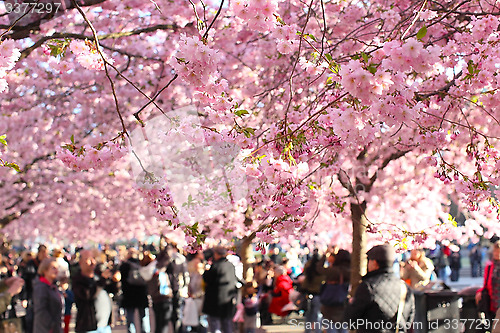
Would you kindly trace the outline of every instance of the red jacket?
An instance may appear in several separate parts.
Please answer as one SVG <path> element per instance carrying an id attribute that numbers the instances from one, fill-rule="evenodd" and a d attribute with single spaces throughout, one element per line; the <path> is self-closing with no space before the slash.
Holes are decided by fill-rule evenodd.
<path id="1" fill-rule="evenodd" d="M 273 294 L 278 296 L 273 296 L 269 308 L 269 312 L 281 316 L 285 316 L 290 312 L 288 311 L 283 312 L 282 308 L 289 303 L 289 295 L 292 288 L 293 290 L 293 283 L 291 279 L 288 275 L 282 275 L 277 278 L 273 292 Z"/>
<path id="2" fill-rule="evenodd" d="M 490 299 L 493 299 L 493 285 L 492 278 L 494 269 L 494 265 L 493 261 L 489 261 L 486 265 L 484 273 L 484 278 L 483 287 L 478 290 L 477 290 L 476 294 L 482 292 L 484 288 L 486 288 L 490 297 Z M 491 301 L 490 304 L 490 311 L 495 314 L 497 310 L 495 302 Z"/>

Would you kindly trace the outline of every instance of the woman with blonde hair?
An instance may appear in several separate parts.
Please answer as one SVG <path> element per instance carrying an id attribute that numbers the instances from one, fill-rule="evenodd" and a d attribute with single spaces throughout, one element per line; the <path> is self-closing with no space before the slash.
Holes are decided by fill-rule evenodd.
<path id="1" fill-rule="evenodd" d="M 33 333 L 62 333 L 62 306 L 63 308 L 62 296 L 55 283 L 58 273 L 58 264 L 55 258 L 45 258 L 40 264 L 38 271 L 39 278 L 34 283 L 33 293 L 34 317 Z"/>

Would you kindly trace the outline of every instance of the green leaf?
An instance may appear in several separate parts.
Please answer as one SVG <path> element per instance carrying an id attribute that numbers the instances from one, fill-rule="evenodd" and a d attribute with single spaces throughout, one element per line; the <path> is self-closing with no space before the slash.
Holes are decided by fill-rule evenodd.
<path id="1" fill-rule="evenodd" d="M 475 67 L 473 62 L 474 61 L 470 60 L 468 62 L 468 71 L 472 76 L 474 73 L 474 67 Z"/>
<path id="2" fill-rule="evenodd" d="M 242 116 L 250 113 L 246 110 L 242 110 L 244 109 L 235 111 L 235 115 L 240 116 L 238 117 L 242 117 Z"/>
<path id="3" fill-rule="evenodd" d="M 5 133 L 4 135 L 0 136 L 0 143 L 1 143 L 6 146 L 7 146 L 6 135 Z"/>
<path id="4" fill-rule="evenodd" d="M 373 64 L 370 64 L 367 68 L 367 69 L 371 74 L 375 74 L 377 71 L 377 65 Z"/>
<path id="5" fill-rule="evenodd" d="M 72 134 L 70 139 L 73 144 L 75 144 L 74 138 L 74 134 L 73 136 Z"/>
<path id="6" fill-rule="evenodd" d="M 363 53 L 362 51 L 361 56 L 365 63 L 366 63 L 370 60 L 369 59 L 368 53 L 367 55 L 364 51 Z"/>
<path id="7" fill-rule="evenodd" d="M 333 73 L 337 74 L 339 73 L 341 68 L 339 64 L 334 62 L 331 62 L 329 68 Z"/>
<path id="8" fill-rule="evenodd" d="M 255 130 L 256 129 L 250 128 L 243 128 L 242 131 L 244 135 L 248 138 L 250 138 L 253 134 L 254 136 Z"/>
<path id="9" fill-rule="evenodd" d="M 18 173 L 22 171 L 20 170 L 19 166 L 15 163 L 6 163 L 5 166 L 9 167 L 17 171 Z"/>
<path id="10" fill-rule="evenodd" d="M 333 60 L 333 56 L 332 58 L 331 54 L 328 53 L 324 55 L 325 57 L 328 61 L 329 62 L 331 63 Z"/>
<path id="11" fill-rule="evenodd" d="M 416 38 L 417 36 L 417 39 L 421 40 L 425 37 L 427 33 L 427 29 L 426 26 L 423 26 L 417 33 Z"/>

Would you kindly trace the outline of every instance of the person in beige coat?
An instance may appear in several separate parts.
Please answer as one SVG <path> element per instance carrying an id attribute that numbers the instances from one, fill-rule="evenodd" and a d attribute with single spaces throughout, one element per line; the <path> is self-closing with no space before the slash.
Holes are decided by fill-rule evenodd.
<path id="1" fill-rule="evenodd" d="M 412 249 L 411 252 L 410 258 L 407 262 L 402 265 L 401 274 L 401 279 L 405 280 L 411 288 L 415 289 L 419 289 L 428 284 L 430 280 L 431 275 L 434 270 L 434 266 L 431 259 L 427 258 L 423 249 Z"/>

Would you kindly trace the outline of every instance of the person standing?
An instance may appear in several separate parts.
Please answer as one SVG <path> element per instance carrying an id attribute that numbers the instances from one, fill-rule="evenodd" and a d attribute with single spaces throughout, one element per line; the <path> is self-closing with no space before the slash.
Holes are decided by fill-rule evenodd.
<path id="1" fill-rule="evenodd" d="M 415 289 L 421 288 L 429 283 L 432 274 L 434 270 L 434 266 L 431 260 L 425 256 L 425 251 L 422 249 L 413 249 L 410 253 L 410 257 L 402 266 L 401 275 L 401 279 L 407 281 L 408 285 Z"/>
<path id="2" fill-rule="evenodd" d="M 486 289 L 486 292 L 490 299 L 489 305 L 489 309 L 478 309 L 481 310 L 485 310 L 486 319 L 491 319 L 495 318 L 495 314 L 500 307 L 500 241 L 498 241 L 493 244 L 492 249 L 492 254 L 491 258 L 492 260 L 487 263 L 484 272 L 484 276 L 483 287 L 477 290 L 475 299 L 477 304 L 481 301 L 484 289 Z"/>
<path id="3" fill-rule="evenodd" d="M 355 328 L 358 333 L 395 332 L 395 328 L 397 323 L 402 328 L 399 332 L 408 332 L 408 324 L 413 321 L 415 309 L 414 295 L 410 288 L 395 275 L 392 268 L 395 257 L 395 252 L 393 247 L 388 244 L 375 246 L 367 252 L 368 262 L 368 273 L 362 277 L 362 281 L 356 290 L 354 295 L 349 301 L 345 310 L 344 319 L 348 324 L 352 323 L 357 324 Z M 400 322 L 396 323 L 399 305 L 401 304 L 402 308 Z M 385 330 L 381 327 L 393 326 L 394 330 Z"/>
<path id="4" fill-rule="evenodd" d="M 155 333 L 160 333 L 164 331 L 164 329 L 168 330 L 169 324 L 172 319 L 173 313 L 173 294 L 172 285 L 173 275 L 167 269 L 170 259 L 166 252 L 160 252 L 155 263 L 156 265 L 152 277 L 148 282 L 148 291 L 152 300 L 155 319 Z"/>
<path id="5" fill-rule="evenodd" d="M 37 278 L 37 274 L 38 268 L 40 264 L 44 259 L 48 257 L 48 253 L 46 245 L 40 244 L 38 248 L 37 256 L 28 262 L 21 272 L 20 271 L 21 276 L 25 281 L 25 289 L 23 293 L 25 301 L 23 305 L 26 307 L 26 314 L 25 318 L 26 332 L 28 333 L 32 333 L 33 331 L 34 310 L 32 302 L 33 292 L 33 281 Z"/>
<path id="6" fill-rule="evenodd" d="M 188 297 L 188 293 L 189 275 L 187 269 L 187 264 L 185 256 L 180 252 L 177 244 L 171 241 L 167 245 L 167 252 L 170 258 L 170 262 L 168 270 L 173 276 L 174 278 L 172 282 L 173 296 L 173 312 L 171 321 L 174 329 L 174 333 L 180 333 L 183 331 L 182 326 L 182 316 L 184 299 Z"/>
<path id="7" fill-rule="evenodd" d="M 286 269 L 282 266 L 276 266 L 274 269 L 274 283 L 273 281 L 274 288 L 272 292 L 272 297 L 271 302 L 269 308 L 269 312 L 277 315 L 281 317 L 284 317 L 289 314 L 290 310 L 282 310 L 290 302 L 289 298 L 291 290 L 293 290 L 293 282 L 290 277 L 286 273 Z"/>
<path id="8" fill-rule="evenodd" d="M 232 320 L 235 310 L 237 291 L 237 279 L 234 265 L 227 260 L 227 250 L 222 247 L 215 247 L 213 257 L 213 262 L 210 268 L 203 275 L 203 279 L 205 283 L 205 296 L 203 306 L 203 313 L 208 314 L 209 332 L 215 332 L 220 331 L 224 333 L 233 333 Z"/>
<path id="9" fill-rule="evenodd" d="M 482 256 L 480 248 L 480 247 L 479 243 L 478 245 L 474 245 L 470 251 L 469 256 L 470 263 L 471 267 L 471 276 L 473 277 L 477 277 L 481 276 L 482 272 L 481 271 L 481 262 Z"/>
<path id="10" fill-rule="evenodd" d="M 460 247 L 454 244 L 453 243 L 450 247 L 451 253 L 449 258 L 449 262 L 451 271 L 450 280 L 454 282 L 458 281 L 460 276 L 459 272 L 461 268 L 461 262 Z"/>
<path id="11" fill-rule="evenodd" d="M 128 258 L 119 268 L 122 279 L 122 296 L 121 307 L 125 309 L 128 333 L 149 333 L 150 329 L 148 302 L 148 291 L 147 284 L 140 274 L 140 262 L 138 258 L 138 250 L 134 248 L 130 248 L 128 252 Z M 140 320 L 139 328 L 135 326 L 134 319 L 136 310 L 138 311 Z"/>
<path id="12" fill-rule="evenodd" d="M 37 275 L 38 268 L 40 264 L 44 259 L 48 258 L 48 254 L 47 247 L 41 243 L 38 248 L 37 256 L 28 262 L 24 268 L 22 272 L 20 272 L 21 276 L 25 281 L 26 297 L 29 302 L 32 298 L 33 288 L 33 282 Z"/>
<path id="13" fill-rule="evenodd" d="M 76 324 L 75 331 L 78 333 L 88 332 L 97 333 L 111 333 L 111 302 L 108 295 L 103 289 L 106 284 L 106 280 L 112 276 L 109 270 L 102 272 L 100 279 L 95 275 L 96 261 L 90 250 L 82 250 L 80 253 L 80 258 L 79 262 L 80 270 L 72 279 L 72 284 L 75 301 L 77 308 Z"/>
<path id="14" fill-rule="evenodd" d="M 348 284 L 350 280 L 350 263 L 351 261 L 350 254 L 347 250 L 339 249 L 337 254 L 331 253 L 325 258 L 328 260 L 329 266 L 325 268 L 321 266 L 321 270 L 325 275 L 325 284 Z M 343 321 L 345 304 L 339 305 L 323 305 L 321 307 L 321 311 L 323 315 L 323 318 L 327 320 L 327 327 L 326 329 L 327 333 L 347 333 L 347 330 L 342 328 L 341 324 Z M 338 327 L 341 329 L 336 329 Z"/>
<path id="15" fill-rule="evenodd" d="M 34 333 L 62 333 L 62 322 L 61 318 L 63 302 L 62 301 L 62 296 L 55 283 L 59 272 L 58 269 L 59 266 L 56 258 L 47 258 L 42 261 L 39 266 L 38 271 L 39 278 L 34 281 L 33 288 L 34 322 L 33 328 Z"/>
<path id="16" fill-rule="evenodd" d="M 309 261 L 305 264 L 303 273 L 304 279 L 301 285 L 301 290 L 307 295 L 309 300 L 305 316 L 306 328 L 305 333 L 315 332 L 319 333 L 321 331 L 320 318 L 321 320 L 320 309 L 321 305 L 320 300 L 320 290 L 326 276 L 320 271 L 321 265 L 325 261 L 321 257 L 317 249 L 315 249 L 313 255 Z M 309 328 L 314 326 L 314 329 Z"/>
<path id="17" fill-rule="evenodd" d="M 196 305 L 198 321 L 198 327 L 191 327 L 192 332 L 202 332 L 206 328 L 202 326 L 201 320 L 204 294 L 203 283 L 203 274 L 205 271 L 205 263 L 198 257 L 196 257 L 188 263 L 189 280 L 188 291 L 188 296 Z M 186 313 L 186 307 L 183 312 Z M 183 326 L 186 327 L 186 325 Z"/>

